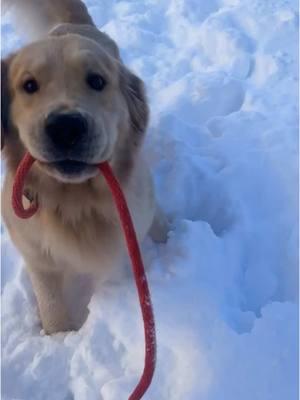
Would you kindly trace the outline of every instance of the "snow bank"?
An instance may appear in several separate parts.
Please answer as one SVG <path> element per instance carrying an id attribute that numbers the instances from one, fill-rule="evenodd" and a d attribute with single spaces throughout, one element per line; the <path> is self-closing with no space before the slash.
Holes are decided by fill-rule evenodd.
<path id="1" fill-rule="evenodd" d="M 297 400 L 298 254 L 298 188 L 297 39 L 297 0 L 152 0 L 134 1 L 88 0 L 87 4 L 98 25 L 120 44 L 124 61 L 146 81 L 152 110 L 152 119 L 144 152 L 151 165 L 161 206 L 174 221 L 168 244 L 155 246 L 149 239 L 142 247 L 148 269 L 156 316 L 158 340 L 158 363 L 154 382 L 145 399 L 176 400 L 286 400 Z M 41 336 L 35 300 L 21 261 L 4 232 L 2 238 L 2 394 L 4 400 L 124 400 L 137 382 L 143 363 L 143 334 L 135 289 L 129 270 L 127 281 L 106 284 L 91 300 L 89 319 L 79 332 L 49 337 Z M 2 21 L 3 50 L 5 54 L 22 44 L 13 32 L 8 19 Z"/>

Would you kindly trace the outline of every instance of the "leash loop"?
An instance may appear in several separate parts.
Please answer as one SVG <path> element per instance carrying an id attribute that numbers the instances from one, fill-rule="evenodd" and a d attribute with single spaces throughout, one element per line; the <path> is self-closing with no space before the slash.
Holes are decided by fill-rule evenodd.
<path id="1" fill-rule="evenodd" d="M 18 167 L 17 170 L 13 187 L 12 196 L 12 206 L 16 215 L 22 219 L 27 219 L 33 216 L 38 210 L 38 204 L 37 200 L 32 201 L 28 209 L 25 209 L 23 205 L 23 197 L 25 181 L 27 175 L 35 160 L 28 152 L 26 154 L 21 162 Z"/>

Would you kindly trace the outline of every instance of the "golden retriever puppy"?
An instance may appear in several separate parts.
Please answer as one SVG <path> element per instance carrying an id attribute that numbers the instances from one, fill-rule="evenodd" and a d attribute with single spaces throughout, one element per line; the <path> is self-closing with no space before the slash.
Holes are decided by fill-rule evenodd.
<path id="1" fill-rule="evenodd" d="M 6 162 L 6 176 L 2 193 L 2 211 L 5 222 L 14 243 L 24 257 L 38 303 L 43 328 L 47 334 L 69 330 L 75 327 L 64 297 L 64 288 L 67 277 L 76 274 L 90 274 L 100 280 L 109 279 L 120 273 L 126 251 L 118 217 L 110 192 L 95 166 L 104 161 L 109 161 L 124 190 L 140 241 L 149 231 L 154 241 L 166 240 L 167 226 L 164 217 L 156 205 L 151 178 L 140 152 L 148 121 L 148 106 L 142 81 L 125 67 L 121 61 L 116 43 L 96 28 L 83 3 L 79 0 L 11 0 L 6 5 L 15 7 L 17 21 L 25 20 L 34 27 L 35 41 L 2 61 L 2 116 L 3 152 Z M 27 150 L 37 159 L 27 179 L 24 200 L 37 197 L 40 206 L 37 214 L 28 220 L 21 220 L 14 215 L 11 204 L 12 187 L 16 168 Z M 82 293 L 74 293 L 79 298 Z"/>

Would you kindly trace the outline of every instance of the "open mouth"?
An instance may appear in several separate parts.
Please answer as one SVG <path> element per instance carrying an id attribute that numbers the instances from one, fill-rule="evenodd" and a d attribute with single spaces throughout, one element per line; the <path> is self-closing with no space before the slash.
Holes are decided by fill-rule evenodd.
<path id="1" fill-rule="evenodd" d="M 82 173 L 83 171 L 96 167 L 93 165 L 91 165 L 83 162 L 71 160 L 63 160 L 65 161 L 60 161 L 53 163 L 51 163 L 51 167 L 52 166 L 60 172 L 64 174 L 70 175 Z"/>
<path id="2" fill-rule="evenodd" d="M 62 161 L 51 162 L 47 163 L 43 162 L 38 162 L 41 166 L 47 173 L 61 181 L 66 182 L 81 182 L 85 180 L 93 177 L 98 174 L 98 170 L 97 165 L 93 164 L 89 164 L 84 162 L 72 160 L 64 160 Z"/>

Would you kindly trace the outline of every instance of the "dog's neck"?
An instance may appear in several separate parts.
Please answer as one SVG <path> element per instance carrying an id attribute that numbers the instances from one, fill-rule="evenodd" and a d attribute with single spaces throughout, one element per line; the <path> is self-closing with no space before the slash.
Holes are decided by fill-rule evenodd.
<path id="1" fill-rule="evenodd" d="M 51 177 L 46 176 L 42 171 L 36 174 L 36 170 L 32 172 L 35 176 L 30 183 L 30 190 L 33 190 L 38 199 L 39 205 L 43 213 L 47 214 L 56 214 L 58 218 L 63 218 L 65 222 L 69 222 L 74 225 L 80 224 L 82 219 L 93 218 L 93 216 L 104 217 L 111 214 L 113 206 L 111 195 L 102 176 L 99 175 L 82 183 L 76 184 L 61 183 Z"/>

